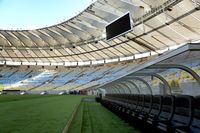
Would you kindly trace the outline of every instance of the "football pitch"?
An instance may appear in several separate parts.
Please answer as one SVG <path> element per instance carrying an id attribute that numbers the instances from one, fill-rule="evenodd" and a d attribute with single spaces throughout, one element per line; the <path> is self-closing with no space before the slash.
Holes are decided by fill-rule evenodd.
<path id="1" fill-rule="evenodd" d="M 0 97 L 0 133 L 61 133 L 68 121 L 70 117 L 76 106 L 80 103 L 83 96 L 69 95 L 58 96 L 52 95 L 42 95 L 44 96 L 38 95 L 3 95 L 1 96 Z"/>
<path id="2" fill-rule="evenodd" d="M 78 109 L 77 113 L 73 121 L 69 130 L 69 133 L 141 133 L 138 130 L 126 123 L 117 116 L 102 106 L 101 105 L 100 103 L 95 102 L 85 101 L 83 100 L 80 105 Z M 84 99 L 88 99 L 90 98 L 86 98 Z"/>
<path id="3" fill-rule="evenodd" d="M 89 96 L 69 95 L 57 96 L 59 95 L 0 95 L 0 133 L 62 133 L 66 128 L 68 124 L 70 125 L 68 129 L 68 133 L 123 133 L 139 133 L 139 131 L 130 126 L 114 114 L 99 104 L 99 103 L 95 102 L 94 97 Z M 77 113 L 75 114 L 74 119 L 70 123 L 72 116 L 73 112 L 77 109 Z M 84 99 L 92 99 L 92 102 L 88 102 Z"/>

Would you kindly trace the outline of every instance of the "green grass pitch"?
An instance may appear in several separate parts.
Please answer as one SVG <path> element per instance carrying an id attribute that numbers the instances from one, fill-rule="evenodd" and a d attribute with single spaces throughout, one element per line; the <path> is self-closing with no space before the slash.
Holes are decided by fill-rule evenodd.
<path id="1" fill-rule="evenodd" d="M 139 133 L 139 131 L 130 126 L 114 114 L 102 106 L 98 103 L 94 102 L 89 102 L 83 101 L 82 103 L 81 99 L 86 96 L 66 95 L 61 96 L 55 95 L 0 95 L 0 133 L 61 133 L 66 125 L 72 113 L 81 101 L 81 103 L 79 107 L 76 115 L 70 126 L 69 133 Z M 87 97 L 87 99 L 94 99 L 91 97 Z"/>
<path id="2" fill-rule="evenodd" d="M 74 109 L 80 102 L 82 97 L 80 96 L 69 96 L 71 95 L 65 96 L 43 95 L 44 96 L 38 95 L 1 95 L 0 98 L 0 133 L 61 133 Z"/>
<path id="3" fill-rule="evenodd" d="M 82 102 L 79 107 L 77 114 L 72 122 L 71 126 L 69 130 L 69 133 L 139 133 L 141 132 L 137 130 L 132 127 L 128 124 L 123 121 L 118 117 L 114 114 L 96 102 Z"/>

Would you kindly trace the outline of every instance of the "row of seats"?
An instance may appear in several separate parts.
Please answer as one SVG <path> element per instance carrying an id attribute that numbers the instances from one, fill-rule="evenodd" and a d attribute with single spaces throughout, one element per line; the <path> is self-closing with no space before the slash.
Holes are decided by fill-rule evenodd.
<path id="1" fill-rule="evenodd" d="M 127 120 L 127 119 L 133 123 L 142 125 L 142 127 L 149 130 L 150 129 L 155 132 L 169 132 L 173 133 L 176 132 L 183 133 L 181 132 L 190 133 L 200 133 L 200 96 L 195 97 L 187 95 L 179 95 L 175 96 L 171 95 L 156 95 L 122 94 L 106 94 L 106 96 L 101 100 L 101 104 L 104 106 Z"/>

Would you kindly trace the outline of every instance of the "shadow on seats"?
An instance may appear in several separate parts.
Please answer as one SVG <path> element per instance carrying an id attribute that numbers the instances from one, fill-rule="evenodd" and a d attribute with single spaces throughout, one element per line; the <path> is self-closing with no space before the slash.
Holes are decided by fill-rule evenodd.
<path id="1" fill-rule="evenodd" d="M 192 110 L 193 98 L 192 96 L 184 95 L 180 95 L 175 97 L 175 108 L 174 113 L 172 118 L 167 121 L 162 121 L 158 122 L 158 124 L 157 128 L 162 131 L 167 132 L 173 132 L 177 129 L 181 129 L 184 128 L 184 129 L 189 127 L 192 119 L 192 115 L 193 111 Z M 171 113 L 170 115 L 172 115 Z"/>
<path id="2" fill-rule="evenodd" d="M 187 129 L 177 129 L 176 132 L 183 133 L 183 132 L 186 133 L 200 133 L 200 96 L 196 96 L 198 97 L 195 97 L 194 102 L 194 112 L 193 119 L 189 128 Z"/>

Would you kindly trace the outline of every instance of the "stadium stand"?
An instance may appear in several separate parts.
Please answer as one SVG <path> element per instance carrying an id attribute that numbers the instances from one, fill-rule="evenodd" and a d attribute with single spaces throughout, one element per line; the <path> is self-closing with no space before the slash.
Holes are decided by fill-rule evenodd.
<path id="1" fill-rule="evenodd" d="M 124 63 L 114 66 L 116 67 L 110 66 L 91 68 L 90 69 L 86 68 L 80 69 L 72 68 L 68 70 L 60 69 L 55 70 L 49 69 L 35 69 L 29 68 L 25 71 L 18 67 L 12 68 L 14 67 L 7 67 L 2 71 L 0 73 L 2 75 L 1 79 L 0 84 L 4 84 L 5 89 L 19 89 L 23 91 L 33 91 L 37 92 L 46 91 L 55 91 L 57 92 L 65 90 L 69 91 L 80 87 L 81 89 L 90 87 L 99 84 L 103 83 L 113 78 L 117 77 L 123 73 L 130 70 L 133 63 L 123 64 Z"/>
<path id="2" fill-rule="evenodd" d="M 96 96 L 97 101 L 103 106 L 111 111 L 121 118 L 139 129 L 143 132 L 195 133 L 200 133 L 200 54 L 200 0 L 97 0 L 77 16 L 63 23 L 48 27 L 32 30 L 0 30 L 0 94 L 12 92 L 24 92 L 24 94 L 80 94 Z M 128 12 L 131 16 L 132 30 L 111 40 L 107 41 L 105 35 L 105 27 Z M 89 114 L 88 107 L 85 112 Z"/>

